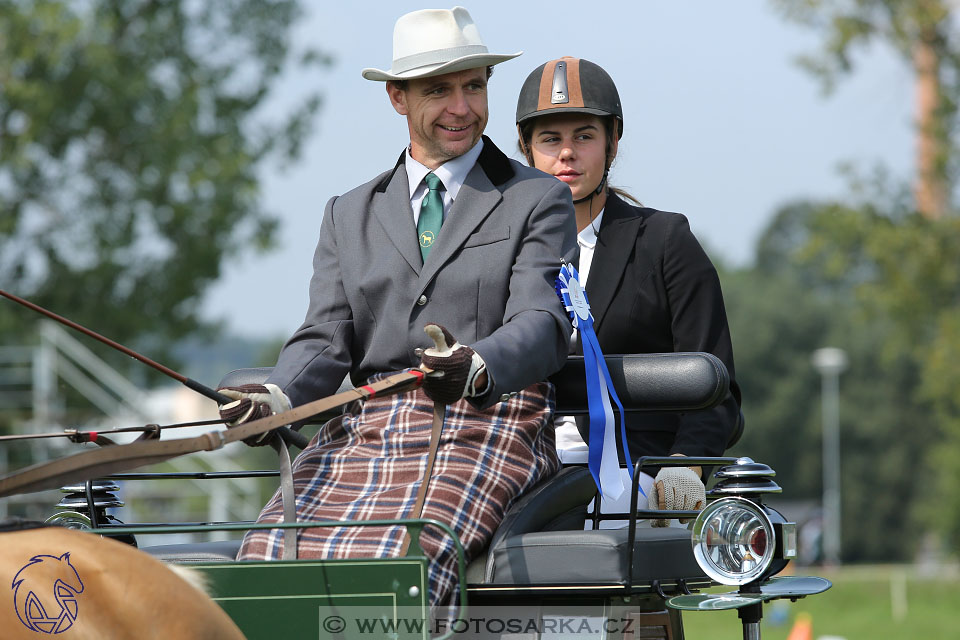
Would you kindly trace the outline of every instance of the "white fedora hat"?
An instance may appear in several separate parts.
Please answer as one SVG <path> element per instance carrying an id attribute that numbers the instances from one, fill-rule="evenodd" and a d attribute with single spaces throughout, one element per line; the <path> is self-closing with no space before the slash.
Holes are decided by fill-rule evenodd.
<path id="1" fill-rule="evenodd" d="M 419 10 L 400 17 L 396 22 L 393 39 L 393 62 L 389 71 L 372 68 L 363 69 L 362 76 L 366 79 L 376 81 L 403 80 L 440 75 L 451 72 L 494 65 L 519 56 L 522 52 L 511 54 L 491 54 L 482 42 L 478 31 L 469 13 L 465 8 L 457 6 L 450 10 L 442 9 Z"/>

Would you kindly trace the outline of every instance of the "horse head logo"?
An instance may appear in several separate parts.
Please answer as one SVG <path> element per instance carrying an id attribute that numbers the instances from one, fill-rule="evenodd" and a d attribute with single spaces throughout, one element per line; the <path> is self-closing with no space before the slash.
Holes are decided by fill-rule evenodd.
<path id="1" fill-rule="evenodd" d="M 70 562 L 70 555 L 68 551 L 60 556 L 44 555 L 34 556 L 15 576 L 11 587 L 14 591 L 14 597 L 17 616 L 26 627 L 34 631 L 47 634 L 58 634 L 70 628 L 76 619 L 78 611 L 77 596 L 83 592 L 84 586 L 77 571 Z"/>

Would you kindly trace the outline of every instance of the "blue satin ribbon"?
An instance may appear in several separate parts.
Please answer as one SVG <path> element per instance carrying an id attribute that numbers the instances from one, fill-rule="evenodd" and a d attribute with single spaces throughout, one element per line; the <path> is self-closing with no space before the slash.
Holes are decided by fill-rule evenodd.
<path id="1" fill-rule="evenodd" d="M 588 467 L 602 495 L 609 499 L 616 499 L 624 490 L 616 446 L 615 421 L 610 401 L 611 396 L 620 413 L 620 432 L 629 475 L 632 481 L 633 471 L 625 430 L 624 411 L 613 384 L 593 326 L 593 319 L 585 292 L 580 284 L 577 271 L 573 266 L 564 262 L 556 281 L 556 290 L 570 317 L 574 328 L 578 331 L 583 349 L 590 424 L 589 439 Z"/>

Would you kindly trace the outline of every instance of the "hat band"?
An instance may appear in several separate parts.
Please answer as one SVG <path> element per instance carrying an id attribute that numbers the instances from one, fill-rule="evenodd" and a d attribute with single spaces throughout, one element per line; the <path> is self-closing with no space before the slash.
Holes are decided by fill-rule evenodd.
<path id="1" fill-rule="evenodd" d="M 402 57 L 394 60 L 390 72 L 395 75 L 428 65 L 441 64 L 449 62 L 465 56 L 483 54 L 488 54 L 488 48 L 483 45 L 464 45 L 455 47 L 429 51 Z"/>

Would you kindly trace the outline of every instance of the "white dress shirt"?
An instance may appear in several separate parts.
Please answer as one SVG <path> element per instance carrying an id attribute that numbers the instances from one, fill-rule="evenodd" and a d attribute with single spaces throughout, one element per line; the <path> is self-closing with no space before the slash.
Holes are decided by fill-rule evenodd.
<path id="1" fill-rule="evenodd" d="M 587 458 L 588 445 L 583 441 L 573 417 L 564 415 L 556 417 L 556 445 L 561 461 L 566 463 L 577 462 L 585 462 Z M 597 240 L 597 231 L 600 227 L 604 210 L 601 210 L 592 223 L 579 232 L 577 239 L 580 249 L 580 256 L 577 268 L 581 285 L 585 289 Z M 578 332 L 573 329 L 572 340 L 574 345 L 578 339 Z"/>
<path id="2" fill-rule="evenodd" d="M 467 176 L 475 164 L 483 147 L 482 139 L 465 154 L 441 164 L 433 173 L 440 179 L 444 186 L 443 196 L 443 214 L 445 219 Z M 428 190 L 423 178 L 432 170 L 413 158 L 408 147 L 405 157 L 405 168 L 407 173 L 415 228 L 418 223 L 421 206 Z"/>
<path id="3" fill-rule="evenodd" d="M 482 138 L 466 153 L 444 163 L 432 171 L 443 183 L 444 188 L 442 192 L 443 204 L 443 215 L 444 221 L 467 176 L 475 164 L 483 147 Z M 414 230 L 416 229 L 423 201 L 428 191 L 424 178 L 432 170 L 412 157 L 409 145 L 405 155 L 405 167 L 408 178 L 408 186 L 411 196 L 411 206 L 413 213 Z M 477 396 L 481 397 L 488 392 L 493 383 L 492 375 L 488 370 L 487 375 L 487 385 L 481 390 L 477 390 Z"/>

